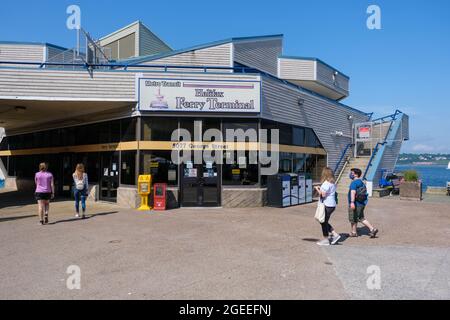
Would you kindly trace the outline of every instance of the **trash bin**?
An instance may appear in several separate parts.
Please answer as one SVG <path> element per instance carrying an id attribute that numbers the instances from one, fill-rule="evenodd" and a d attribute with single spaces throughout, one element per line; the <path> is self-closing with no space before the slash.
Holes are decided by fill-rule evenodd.
<path id="1" fill-rule="evenodd" d="M 313 201 L 313 180 L 307 176 L 305 185 L 306 197 L 306 203 L 312 203 Z"/>
<path id="2" fill-rule="evenodd" d="M 305 204 L 306 202 L 306 177 L 303 175 L 298 175 L 298 189 L 299 197 L 298 195 L 299 200 L 299 204 Z"/>
<path id="3" fill-rule="evenodd" d="M 291 191 L 291 206 L 294 206 L 299 204 L 299 188 L 298 175 L 296 174 L 290 174 L 291 179 L 290 183 Z"/>
<path id="4" fill-rule="evenodd" d="M 286 174 L 277 174 L 279 175 L 269 176 L 267 182 L 267 190 L 268 206 L 273 207 L 282 208 L 291 206 L 291 176 Z"/>

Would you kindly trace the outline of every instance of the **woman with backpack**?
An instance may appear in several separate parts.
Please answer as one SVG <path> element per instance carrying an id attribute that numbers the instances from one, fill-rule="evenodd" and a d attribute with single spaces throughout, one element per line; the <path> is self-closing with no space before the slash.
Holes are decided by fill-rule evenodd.
<path id="1" fill-rule="evenodd" d="M 322 185 L 320 187 L 316 187 L 316 191 L 320 194 L 320 200 L 323 204 L 325 208 L 325 220 L 321 224 L 323 236 L 323 240 L 316 243 L 321 246 L 325 246 L 334 245 L 339 241 L 341 237 L 334 229 L 329 223 L 331 216 L 335 210 L 337 205 L 336 187 L 334 173 L 329 167 L 323 168 L 321 180 Z"/>
<path id="2" fill-rule="evenodd" d="M 75 200 L 76 218 L 80 218 L 80 211 L 79 205 L 81 200 L 82 214 L 82 219 L 86 218 L 85 217 L 86 207 L 86 200 L 88 192 L 88 176 L 85 172 L 84 164 L 78 164 L 73 174 L 74 186 L 74 196 Z"/>

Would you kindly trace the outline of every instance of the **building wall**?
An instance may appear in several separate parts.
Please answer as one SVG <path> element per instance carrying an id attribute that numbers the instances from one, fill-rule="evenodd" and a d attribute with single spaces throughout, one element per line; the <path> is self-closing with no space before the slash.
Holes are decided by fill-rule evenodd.
<path id="1" fill-rule="evenodd" d="M 44 62 L 45 58 L 45 45 L 23 44 L 4 44 L 0 43 L 0 61 L 25 62 Z"/>
<path id="2" fill-rule="evenodd" d="M 87 70 L 83 71 L 28 69 L 0 69 L 0 97 L 5 98 L 12 97 L 10 98 L 22 97 L 28 99 L 32 98 L 40 99 L 49 98 L 49 100 L 68 99 L 78 100 L 103 101 L 135 101 L 135 76 L 133 73 L 121 72 L 103 72 L 97 71 L 91 74 Z"/>
<path id="3" fill-rule="evenodd" d="M 231 57 L 232 44 L 230 43 L 220 45 L 191 51 L 155 60 L 143 63 L 143 64 L 148 65 L 162 65 L 185 66 L 213 66 L 230 67 L 233 65 Z"/>
<path id="4" fill-rule="evenodd" d="M 282 51 L 282 39 L 262 40 L 258 40 L 246 42 L 238 42 L 234 43 L 234 61 L 241 64 L 269 73 L 276 76 L 278 72 L 278 58 Z"/>
<path id="5" fill-rule="evenodd" d="M 293 59 L 289 59 L 279 58 L 279 66 L 278 77 L 285 79 L 296 79 L 308 81 L 316 81 L 315 68 L 315 61 L 311 60 Z"/>
<path id="6" fill-rule="evenodd" d="M 336 83 L 334 83 L 333 76 L 335 70 L 320 62 L 321 61 L 316 61 L 317 76 L 316 80 L 324 83 L 330 86 L 339 90 L 339 89 L 347 91 L 349 90 L 349 80 L 339 73 L 336 77 Z"/>
<path id="7" fill-rule="evenodd" d="M 171 51 L 171 48 L 168 46 L 160 39 L 147 28 L 144 25 L 140 24 L 139 29 L 139 55 L 142 56 L 151 55 Z"/>
<path id="8" fill-rule="evenodd" d="M 313 128 L 315 132 L 328 154 L 328 164 L 333 170 L 337 163 L 342 152 L 347 144 L 351 143 L 352 127 L 352 122 L 347 117 L 352 116 L 354 122 L 360 122 L 367 121 L 367 116 L 363 113 L 307 92 L 285 84 L 276 79 L 267 77 L 263 77 L 262 88 L 262 117 L 264 118 L 291 124 Z M 337 131 L 342 131 L 346 137 L 342 137 L 331 135 Z M 304 105 L 300 107 L 298 103 L 299 98 L 304 99 Z"/>

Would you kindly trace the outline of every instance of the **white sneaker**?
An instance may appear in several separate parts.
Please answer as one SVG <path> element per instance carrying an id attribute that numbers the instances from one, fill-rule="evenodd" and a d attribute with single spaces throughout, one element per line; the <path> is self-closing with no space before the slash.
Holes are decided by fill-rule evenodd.
<path id="1" fill-rule="evenodd" d="M 324 239 L 324 240 L 317 242 L 317 245 L 322 246 L 330 246 L 330 241 L 328 239 Z"/>
<path id="2" fill-rule="evenodd" d="M 336 237 L 332 237 L 331 244 L 333 245 L 337 244 L 340 239 L 341 239 L 341 235 L 337 235 Z"/>
<path id="3" fill-rule="evenodd" d="M 75 216 L 77 218 L 81 217 L 80 216 L 79 213 L 76 213 Z"/>

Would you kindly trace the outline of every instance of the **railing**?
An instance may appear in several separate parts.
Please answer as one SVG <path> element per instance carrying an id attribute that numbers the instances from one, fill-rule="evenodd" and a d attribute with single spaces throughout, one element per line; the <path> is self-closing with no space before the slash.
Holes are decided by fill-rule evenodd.
<path id="1" fill-rule="evenodd" d="M 382 147 L 387 144 L 388 140 L 388 138 L 392 130 L 394 123 L 397 119 L 400 114 L 404 113 L 397 109 L 394 114 L 373 120 L 373 122 L 377 122 L 382 123 L 386 122 L 386 119 L 390 119 L 391 122 L 389 128 L 383 141 L 384 142 L 378 142 L 374 148 L 366 169 L 364 173 L 363 180 L 367 180 L 367 175 L 369 171 L 373 164 L 373 162 L 381 147 Z"/>
<path id="2" fill-rule="evenodd" d="M 351 143 L 347 145 L 341 154 L 341 155 L 335 167 L 335 168 L 334 172 L 336 176 L 336 173 L 339 169 L 341 165 L 341 164 L 345 157 L 349 149 L 350 148 L 355 145 L 352 143 Z"/>
<path id="3" fill-rule="evenodd" d="M 39 68 L 43 68 L 46 66 L 76 67 L 83 68 L 110 68 L 111 70 L 119 68 L 124 68 L 125 71 L 129 68 L 162 69 L 166 72 L 170 69 L 182 69 L 203 70 L 204 72 L 208 72 L 208 70 L 223 70 L 238 71 L 242 73 L 255 73 L 253 69 L 246 67 L 234 67 L 212 66 L 185 66 L 163 65 L 154 65 L 132 64 L 119 64 L 115 63 L 101 64 L 77 63 L 46 62 L 30 62 L 4 61 L 0 61 L 0 65 L 15 65 L 34 66 L 38 66 Z"/>
<path id="4" fill-rule="evenodd" d="M 381 123 L 386 122 L 386 119 L 390 119 L 391 121 L 395 121 L 398 115 L 403 113 L 403 112 L 397 109 L 394 114 L 389 115 L 384 117 L 378 118 L 374 120 L 371 121 L 374 122 L 379 122 Z"/>

